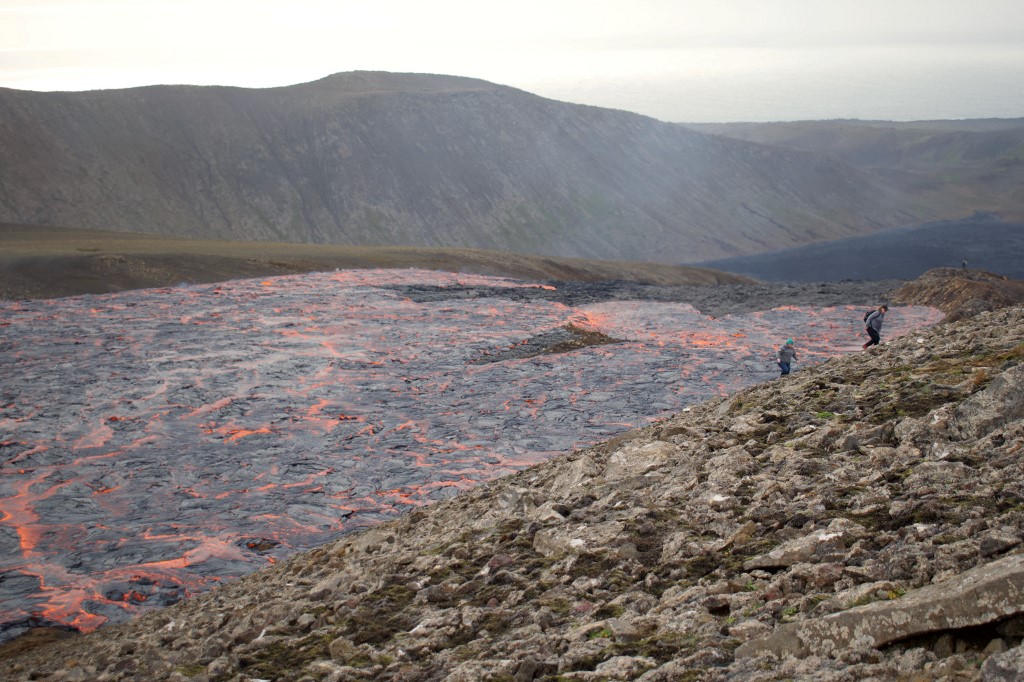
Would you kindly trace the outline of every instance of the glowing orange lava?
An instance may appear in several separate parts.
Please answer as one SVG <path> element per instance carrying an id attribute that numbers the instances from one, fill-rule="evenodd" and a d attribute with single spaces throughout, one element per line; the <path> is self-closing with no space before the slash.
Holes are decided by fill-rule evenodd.
<path id="1" fill-rule="evenodd" d="M 417 285 L 539 291 L 550 286 L 471 275 L 409 270 L 360 270 L 41 301 L 0 302 L 0 433 L 0 640 L 28 622 L 55 622 L 84 630 L 180 599 L 304 549 L 550 458 L 672 414 L 690 404 L 777 376 L 773 353 L 785 337 L 796 338 L 801 367 L 841 353 L 859 352 L 863 327 L 858 310 L 784 308 L 715 320 L 685 304 L 623 301 L 573 307 L 539 298 L 459 297 L 419 304 L 404 288 Z M 564 353 L 478 364 L 478 358 L 525 346 L 527 339 L 571 324 L 627 341 Z M 928 308 L 892 308 L 886 321 L 884 340 L 938 321 L 940 313 Z"/>

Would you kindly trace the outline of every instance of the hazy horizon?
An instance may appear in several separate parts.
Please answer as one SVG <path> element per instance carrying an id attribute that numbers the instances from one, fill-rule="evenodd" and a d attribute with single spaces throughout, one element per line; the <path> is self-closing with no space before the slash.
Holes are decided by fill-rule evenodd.
<path id="1" fill-rule="evenodd" d="M 417 3 L 406 0 L 295 1 L 285 4 L 271 0 L 185 0 L 172 6 L 145 0 L 0 0 L 0 87 L 41 91 L 74 91 L 171 84 L 273 87 L 313 81 L 335 73 L 359 70 L 443 74 L 479 78 L 562 101 L 628 110 L 669 121 L 700 122 L 836 119 L 905 120 L 1024 117 L 1024 12 L 1016 0 L 900 0 L 820 3 L 813 0 L 695 0 L 684 4 L 665 0 L 641 0 L 630 4 L 608 0 L 531 0 L 483 5 L 457 0 Z"/>
<path id="2" fill-rule="evenodd" d="M 807 60 L 802 67 L 783 71 L 741 72 L 710 77 L 689 73 L 670 74 L 638 80 L 529 83 L 523 89 L 555 99 L 633 111 L 663 120 L 679 122 L 754 122 L 845 119 L 902 121 L 1024 117 L 1024 50 L 997 69 L 992 64 L 999 50 L 968 60 L 940 59 L 909 49 L 870 50 L 858 62 L 853 56 L 861 50 L 850 50 L 845 59 L 841 56 L 809 58 L 816 53 L 806 50 Z M 750 55 L 765 54 L 764 49 L 745 50 Z M 886 59 L 897 54 L 903 59 Z"/>

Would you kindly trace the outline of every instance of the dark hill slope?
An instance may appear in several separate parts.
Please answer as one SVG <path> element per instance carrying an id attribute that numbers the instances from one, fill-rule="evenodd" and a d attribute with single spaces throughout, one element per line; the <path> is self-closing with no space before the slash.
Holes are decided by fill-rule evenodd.
<path id="1" fill-rule="evenodd" d="M 986 270 L 1010 277 L 1024 278 L 1024 223 L 1003 222 L 986 215 L 977 215 L 972 218 L 883 231 L 870 236 L 849 238 L 807 245 L 775 252 L 701 262 L 702 266 L 745 275 L 768 282 L 803 282 L 888 279 L 913 279 L 930 269 L 942 267 L 960 267 L 965 259 L 968 268 Z"/>
<path id="2" fill-rule="evenodd" d="M 686 262 L 870 233 L 878 229 L 952 215 L 940 201 L 917 202 L 841 162 L 820 155 L 710 136 L 627 112 L 561 103 L 483 81 L 443 76 L 355 72 L 296 86 L 261 90 L 221 87 L 165 86 L 78 93 L 42 93 L 0 89 L 0 221 L 224 239 L 370 245 L 469 247 L 571 257 Z"/>

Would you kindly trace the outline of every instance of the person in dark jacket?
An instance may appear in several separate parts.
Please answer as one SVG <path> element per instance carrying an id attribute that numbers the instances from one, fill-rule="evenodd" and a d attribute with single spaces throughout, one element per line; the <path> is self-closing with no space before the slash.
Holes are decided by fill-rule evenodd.
<path id="1" fill-rule="evenodd" d="M 885 313 L 888 311 L 887 305 L 880 306 L 865 319 L 865 330 L 869 336 L 869 341 L 862 345 L 862 349 L 866 349 L 873 345 L 878 345 L 880 342 L 880 333 L 884 320 Z"/>
<path id="2" fill-rule="evenodd" d="M 777 350 L 777 363 L 781 371 L 781 376 L 789 375 L 792 362 L 797 360 L 797 357 L 793 339 L 791 338 L 786 340 L 786 343 Z"/>

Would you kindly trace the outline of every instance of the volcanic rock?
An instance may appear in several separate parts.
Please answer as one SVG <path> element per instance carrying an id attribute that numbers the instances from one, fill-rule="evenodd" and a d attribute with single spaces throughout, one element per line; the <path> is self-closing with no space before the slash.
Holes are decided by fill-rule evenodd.
<path id="1" fill-rule="evenodd" d="M 927 272 L 896 290 L 892 295 L 893 302 L 903 304 L 913 301 L 917 305 L 930 305 L 946 312 L 948 322 L 970 317 L 980 312 L 998 309 L 1007 306 L 1024 304 L 1024 281 L 1012 279 L 985 271 L 953 268 L 939 268 Z"/>
<path id="2" fill-rule="evenodd" d="M 1023 413 L 1024 308 L 1015 306 L 940 325 L 886 343 L 876 351 L 836 359 L 702 404 L 599 445 L 564 455 L 305 553 L 196 597 L 119 625 L 5 658 L 0 664 L 3 679 L 182 680 L 699 680 L 1009 680 L 1024 675 L 1024 552 Z"/>
<path id="3" fill-rule="evenodd" d="M 970 570 L 959 576 L 918 589 L 897 600 L 877 602 L 824 617 L 780 626 L 771 636 L 746 642 L 736 649 L 736 658 L 747 658 L 766 652 L 807 657 L 812 654 L 834 654 L 837 649 L 866 646 L 875 648 L 922 633 L 951 631 L 998 621 L 1024 612 L 1024 555 L 1017 554 Z"/>

